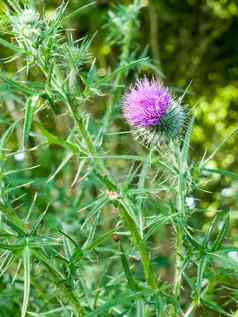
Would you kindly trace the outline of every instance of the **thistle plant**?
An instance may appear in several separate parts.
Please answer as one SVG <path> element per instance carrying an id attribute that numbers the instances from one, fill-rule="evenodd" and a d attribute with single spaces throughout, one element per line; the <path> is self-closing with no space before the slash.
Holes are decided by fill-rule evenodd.
<path id="1" fill-rule="evenodd" d="M 237 179 L 236 173 L 212 168 L 209 164 L 221 147 L 236 131 L 232 133 L 208 155 L 204 155 L 200 161 L 193 161 L 190 155 L 190 147 L 194 118 L 184 105 L 184 99 L 171 92 L 158 76 L 160 72 L 144 51 L 136 46 L 141 11 L 146 9 L 146 2 L 134 0 L 128 5 L 117 5 L 108 12 L 107 22 L 103 29 L 108 31 L 105 44 L 112 52 L 116 45 L 117 59 L 112 67 L 103 68 L 95 57 L 93 48 L 95 36 L 90 34 L 79 39 L 69 25 L 74 18 L 98 9 L 94 1 L 73 11 L 63 3 L 50 17 L 37 11 L 37 1 L 9 1 L 4 6 L 7 29 L 2 30 L 0 44 L 5 49 L 0 77 L 1 112 L 0 117 L 0 210 L 1 214 L 0 271 L 0 316 L 47 316 L 78 317 L 109 316 L 148 317 L 237 316 L 237 247 L 228 234 L 230 211 L 226 208 L 216 211 L 208 221 L 200 201 L 200 193 L 208 189 L 205 182 L 215 174 Z M 204 216 L 205 229 L 196 225 L 196 220 Z M 128 123 L 132 129 L 128 131 Z"/>
<path id="2" fill-rule="evenodd" d="M 187 184 L 187 180 L 185 176 L 188 166 L 186 162 L 187 158 L 183 156 L 183 151 L 180 150 L 180 143 L 178 138 L 181 133 L 183 122 L 185 120 L 183 108 L 176 102 L 173 99 L 169 92 L 159 81 L 145 79 L 142 81 L 137 82 L 134 88 L 131 88 L 125 97 L 123 111 L 124 109 L 124 115 L 130 125 L 136 128 L 140 134 L 143 127 L 144 140 L 149 143 L 152 151 L 163 141 L 172 145 L 166 154 L 169 163 L 168 156 L 170 151 L 173 157 L 172 169 L 180 171 L 178 173 L 174 173 L 176 193 L 175 198 L 175 211 L 177 215 L 178 222 L 175 226 L 175 231 L 176 239 L 175 246 L 176 252 L 174 285 L 173 292 L 175 297 L 178 301 L 178 305 L 172 313 L 172 316 L 180 314 L 179 302 L 182 285 L 183 255 L 183 231 L 186 226 L 186 216 L 185 201 L 188 191 Z M 183 149 L 187 149 L 187 145 L 183 139 Z M 187 133 L 192 133 L 189 128 Z M 138 133 L 136 129 L 135 135 Z"/>

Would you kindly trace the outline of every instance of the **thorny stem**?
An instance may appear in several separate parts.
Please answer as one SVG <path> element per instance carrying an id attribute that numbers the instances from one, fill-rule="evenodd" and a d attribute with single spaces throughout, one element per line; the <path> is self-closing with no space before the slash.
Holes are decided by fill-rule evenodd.
<path id="1" fill-rule="evenodd" d="M 175 268 L 174 283 L 174 287 L 173 291 L 178 303 L 180 302 L 182 283 L 182 269 L 183 263 L 182 259 L 183 249 L 183 229 L 181 225 L 180 220 L 176 227 L 176 233 L 175 237 L 176 241 L 175 243 L 176 251 Z M 181 152 L 180 148 L 178 144 L 175 145 L 175 155 L 178 169 L 177 184 L 176 205 L 177 213 L 184 217 L 185 215 L 185 187 L 184 172 L 183 168 L 184 164 L 182 162 Z M 177 307 L 175 311 L 177 317 Z"/>
<path id="2" fill-rule="evenodd" d="M 176 232 L 176 255 L 175 271 L 174 284 L 174 293 L 177 299 L 181 298 L 180 297 L 181 289 L 182 276 L 181 272 L 182 268 L 181 253 L 181 251 L 183 247 L 183 234 L 181 229 L 177 227 Z"/>

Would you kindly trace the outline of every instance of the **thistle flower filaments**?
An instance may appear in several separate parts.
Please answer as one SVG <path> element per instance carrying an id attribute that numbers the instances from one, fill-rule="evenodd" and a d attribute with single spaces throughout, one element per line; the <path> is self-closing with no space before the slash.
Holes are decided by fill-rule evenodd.
<path id="1" fill-rule="evenodd" d="M 123 113 L 126 120 L 134 129 L 136 138 L 142 140 L 144 144 L 152 146 L 158 146 L 163 143 L 167 143 L 171 138 L 175 138 L 179 136 L 183 127 L 185 118 L 185 113 L 183 108 L 180 104 L 179 100 L 174 100 L 167 88 L 162 85 L 160 81 L 144 79 L 135 83 L 124 96 L 123 105 Z"/>
<path id="2" fill-rule="evenodd" d="M 158 125 L 161 119 L 165 114 L 168 108 L 171 103 L 172 99 L 167 89 L 162 86 L 159 82 L 155 81 L 149 81 L 147 78 L 142 81 L 138 81 L 130 90 L 125 96 L 124 103 L 124 115 L 127 120 L 129 124 L 137 128 L 145 127 L 149 127 Z"/>

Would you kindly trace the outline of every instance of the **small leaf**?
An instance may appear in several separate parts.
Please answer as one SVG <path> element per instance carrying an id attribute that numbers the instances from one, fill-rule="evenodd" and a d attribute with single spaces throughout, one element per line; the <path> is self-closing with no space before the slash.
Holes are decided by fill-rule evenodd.
<path id="1" fill-rule="evenodd" d="M 115 229 L 113 229 L 101 235 L 90 243 L 90 244 L 86 246 L 84 250 L 86 251 L 90 251 L 94 249 L 99 245 L 100 245 L 106 241 L 107 239 L 111 238 L 112 235 L 115 231 Z"/>
<path id="2" fill-rule="evenodd" d="M 124 271 L 125 274 L 127 279 L 129 288 L 133 290 L 139 290 L 139 287 L 136 282 L 130 270 L 128 260 L 127 262 L 127 258 L 124 251 L 122 245 L 120 243 L 120 255 L 122 264 Z"/>
<path id="3" fill-rule="evenodd" d="M 231 133 L 227 135 L 224 139 L 215 149 L 210 155 L 203 163 L 203 166 L 205 166 L 216 154 L 227 141 L 236 133 L 237 133 L 238 129 L 238 128 L 235 128 Z"/>
<path id="4" fill-rule="evenodd" d="M 90 7 L 95 5 L 96 3 L 96 1 L 93 1 L 89 3 L 80 7 L 74 11 L 70 13 L 64 17 L 62 18 L 61 23 L 63 23 L 68 20 L 71 19 L 71 18 L 76 16 L 82 12 L 80 11 L 82 11 Z"/>
<path id="5" fill-rule="evenodd" d="M 141 292 L 137 292 L 133 294 L 127 293 L 123 293 L 119 296 L 113 299 L 109 300 L 99 307 L 92 312 L 87 314 L 87 317 L 110 316 L 107 313 L 106 315 L 101 313 L 109 312 L 107 311 L 117 305 L 124 305 L 128 304 L 141 297 L 143 293 Z"/>
<path id="6" fill-rule="evenodd" d="M 192 130 L 195 118 L 193 116 L 192 119 L 191 119 L 187 129 L 186 132 L 183 143 L 183 145 L 181 153 L 181 159 L 183 163 L 182 166 L 182 172 L 185 172 L 186 166 L 187 168 L 188 156 L 190 143 L 192 134 Z"/>
<path id="7" fill-rule="evenodd" d="M 147 316 L 144 314 L 146 314 L 145 309 L 145 303 L 144 299 L 137 299 L 136 302 L 136 317 L 143 317 Z"/>
<path id="8" fill-rule="evenodd" d="M 238 276 L 238 268 L 237 261 L 232 258 L 229 254 L 229 253 L 224 254 L 222 249 L 220 252 L 220 250 L 216 252 L 211 252 L 208 254 L 211 260 L 212 259 L 213 259 L 219 267 L 223 269 L 225 273 L 225 270 L 232 270 L 235 275 Z"/>
<path id="9" fill-rule="evenodd" d="M 219 231 L 219 232 L 215 241 L 213 245 L 212 246 L 212 250 L 216 251 L 217 250 L 220 248 L 222 243 L 229 228 L 229 222 L 230 218 L 229 217 L 229 213 L 225 213 L 227 214 L 224 214 L 223 219 L 220 220 L 220 222 L 223 222 L 222 227 Z"/>
<path id="10" fill-rule="evenodd" d="M 238 180 L 238 174 L 233 172 L 227 171 L 229 170 L 219 169 L 215 169 L 205 168 L 201 168 L 202 172 L 215 174 L 219 174 L 223 176 L 226 176 L 232 178 L 236 180 Z"/>
<path id="11" fill-rule="evenodd" d="M 219 314 L 219 316 L 223 316 L 232 317 L 232 315 L 223 310 L 218 304 L 212 301 L 207 299 L 205 300 L 206 299 L 201 299 L 202 304 L 206 306 L 214 311 L 218 312 Z"/>
<path id="12" fill-rule="evenodd" d="M 217 213 L 214 218 L 210 224 L 208 230 L 208 231 L 203 242 L 203 247 L 206 248 L 208 247 L 209 242 L 210 238 L 211 240 L 212 234 L 214 231 L 217 225 L 218 217 Z"/>
<path id="13" fill-rule="evenodd" d="M 31 229 L 31 234 L 34 235 L 36 234 L 37 230 L 44 218 L 48 210 L 48 206 L 49 207 L 48 205 L 43 212 L 38 218 L 34 225 L 33 226 L 32 231 Z"/>
<path id="14" fill-rule="evenodd" d="M 31 129 L 33 117 L 33 107 L 36 100 L 34 99 L 36 98 L 29 98 L 26 105 L 25 109 L 24 122 L 23 133 L 23 137 L 24 147 L 27 143 L 29 138 L 29 134 Z"/>
<path id="15" fill-rule="evenodd" d="M 25 235 L 26 231 L 27 231 L 27 227 L 23 222 L 16 214 L 14 209 L 9 205 L 7 206 L 3 204 L 0 201 L 0 210 L 6 217 L 10 226 L 17 232 L 21 235 Z"/>
<path id="16" fill-rule="evenodd" d="M 204 250 L 202 245 L 194 238 L 186 228 L 184 228 L 185 234 L 185 238 L 196 248 L 202 252 L 204 251 L 202 250 Z"/>
<path id="17" fill-rule="evenodd" d="M 3 133 L 0 139 L 0 149 L 1 151 L 3 147 L 4 148 L 7 142 L 14 130 L 18 122 L 14 122 L 14 123 L 10 125 L 8 129 Z"/>
<path id="18" fill-rule="evenodd" d="M 78 153 L 78 147 L 74 144 L 68 141 L 66 141 L 51 133 L 43 127 L 40 123 L 36 123 L 36 125 L 40 130 L 42 133 L 47 139 L 49 144 L 56 144 L 61 146 L 70 151 L 74 153 Z"/>
<path id="19" fill-rule="evenodd" d="M 18 53 L 24 53 L 25 51 L 19 47 L 16 46 L 2 38 L 0 38 L 0 44 L 5 47 L 14 51 Z"/>
<path id="20" fill-rule="evenodd" d="M 4 74 L 0 74 L 0 79 L 9 85 L 10 88 L 17 93 L 24 95 L 31 96 L 29 97 L 36 96 L 37 96 L 41 94 L 42 93 L 38 90 L 40 89 L 36 90 L 34 89 L 25 84 L 17 82 L 17 81 L 7 78 Z"/>
<path id="21" fill-rule="evenodd" d="M 198 305 L 200 302 L 200 296 L 202 289 L 202 285 L 204 274 L 208 260 L 208 257 L 206 256 L 202 256 L 204 257 L 201 257 L 198 264 L 197 273 L 197 281 L 196 285 L 198 298 Z"/>

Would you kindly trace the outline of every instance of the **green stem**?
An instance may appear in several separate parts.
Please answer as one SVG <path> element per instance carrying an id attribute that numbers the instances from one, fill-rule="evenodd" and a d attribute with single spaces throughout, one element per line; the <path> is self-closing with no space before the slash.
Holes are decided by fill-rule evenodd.
<path id="1" fill-rule="evenodd" d="M 143 239 L 142 239 L 135 223 L 128 213 L 124 205 L 124 203 L 119 200 L 119 204 L 121 211 L 121 216 L 128 229 L 129 229 L 132 236 L 132 238 L 135 244 L 140 255 L 140 257 L 142 262 L 145 278 L 145 279 L 150 287 L 154 289 L 156 289 L 157 285 L 156 277 L 152 268 L 151 261 L 147 252 Z"/>
<path id="2" fill-rule="evenodd" d="M 179 306 L 181 296 L 182 280 L 182 272 L 183 262 L 182 258 L 183 250 L 183 230 L 182 225 L 183 221 L 178 221 L 176 228 L 176 234 L 175 238 L 176 240 L 175 244 L 176 250 L 175 269 L 174 282 L 174 287 L 173 292 L 176 298 L 178 307 L 176 309 L 176 317 L 177 315 L 177 309 Z M 175 155 L 177 163 L 178 170 L 179 172 L 177 176 L 177 185 L 176 206 L 177 212 L 183 220 L 185 216 L 185 186 L 184 171 L 180 148 L 177 143 L 175 146 Z"/>
<path id="3" fill-rule="evenodd" d="M 174 294 L 179 301 L 181 292 L 182 274 L 182 267 L 181 254 L 183 247 L 183 233 L 181 229 L 177 227 L 176 231 L 176 235 L 175 237 L 176 241 L 175 245 L 176 249 L 175 271 L 174 282 Z"/>

